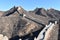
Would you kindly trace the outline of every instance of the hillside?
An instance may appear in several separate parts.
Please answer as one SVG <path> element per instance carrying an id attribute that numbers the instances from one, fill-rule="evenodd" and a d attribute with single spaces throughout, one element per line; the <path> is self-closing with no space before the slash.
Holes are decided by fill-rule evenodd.
<path id="1" fill-rule="evenodd" d="M 54 23 L 55 21 L 59 22 L 60 16 L 60 11 L 58 10 L 53 9 L 51 8 L 52 9 L 47 9 L 47 10 L 43 8 L 37 8 L 32 11 L 28 11 L 24 10 L 21 6 L 17 7 L 13 6 L 15 7 L 13 7 L 10 9 L 6 11 L 0 11 L 0 34 L 6 35 L 10 40 L 14 40 L 14 38 L 18 36 L 18 37 L 23 38 L 27 39 L 25 38 L 27 37 L 28 38 L 37 36 L 42 29 L 51 22 Z"/>

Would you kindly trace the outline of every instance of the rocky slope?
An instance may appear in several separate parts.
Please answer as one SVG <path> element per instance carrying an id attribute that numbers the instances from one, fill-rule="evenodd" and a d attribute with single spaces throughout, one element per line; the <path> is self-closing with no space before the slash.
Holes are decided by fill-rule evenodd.
<path id="1" fill-rule="evenodd" d="M 38 33 L 45 27 L 45 25 L 49 24 L 49 22 L 54 22 L 55 20 L 59 22 L 59 19 L 60 19 L 60 11 L 54 9 L 48 9 L 48 10 L 46 10 L 44 8 L 36 8 L 35 10 L 32 11 L 26 11 L 26 10 L 24 10 L 20 5 L 19 7 L 15 7 L 16 6 L 12 7 L 10 10 L 4 12 L 3 11 L 0 11 L 0 34 L 6 35 L 9 39 L 11 40 L 11 39 L 14 39 L 16 36 L 22 37 L 22 38 L 25 38 L 25 36 L 30 37 L 30 36 L 32 37 L 33 35 L 34 37 L 37 36 Z M 34 33 L 37 33 L 37 34 Z M 34 36 L 34 35 L 36 35 Z M 10 38 L 12 38 L 10 39 Z"/>

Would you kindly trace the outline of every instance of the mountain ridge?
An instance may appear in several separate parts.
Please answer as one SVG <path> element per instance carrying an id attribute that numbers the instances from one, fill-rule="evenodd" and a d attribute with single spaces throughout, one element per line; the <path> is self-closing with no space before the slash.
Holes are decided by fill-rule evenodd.
<path id="1" fill-rule="evenodd" d="M 15 6 L 10 9 L 6 11 L 2 11 L 2 13 L 0 10 L 0 28 L 2 32 L 0 32 L 1 33 L 4 35 L 8 36 L 8 38 L 14 38 L 16 36 L 23 37 L 27 35 L 30 37 L 32 33 L 32 37 L 33 36 L 35 35 L 33 33 L 37 31 L 39 31 L 39 32 L 47 25 L 51 22 L 54 23 L 55 21 L 59 22 L 60 16 L 60 11 L 59 10 L 51 9 L 45 10 L 47 9 L 41 8 L 36 8 L 35 10 L 31 11 L 27 11 L 20 6 L 15 7 L 17 6 Z M 6 29 L 3 29 L 4 28 Z M 12 31 L 11 32 L 11 30 L 12 30 Z M 37 34 L 38 34 L 38 33 L 37 32 Z"/>

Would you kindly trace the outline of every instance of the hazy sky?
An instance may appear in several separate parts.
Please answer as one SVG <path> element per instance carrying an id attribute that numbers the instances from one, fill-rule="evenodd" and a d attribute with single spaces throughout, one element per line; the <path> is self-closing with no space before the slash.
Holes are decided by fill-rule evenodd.
<path id="1" fill-rule="evenodd" d="M 14 6 L 14 5 L 17 6 L 21 6 L 26 10 L 31 10 L 37 8 L 35 7 L 40 7 L 38 8 L 42 7 L 46 9 L 49 8 L 53 8 L 59 10 L 60 10 L 60 0 L 0 0 L 0 10 L 7 10 Z"/>

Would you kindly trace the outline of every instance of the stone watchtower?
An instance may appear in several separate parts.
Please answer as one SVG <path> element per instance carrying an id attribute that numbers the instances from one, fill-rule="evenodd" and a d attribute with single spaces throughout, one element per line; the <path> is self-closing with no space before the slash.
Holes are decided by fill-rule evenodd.
<path id="1" fill-rule="evenodd" d="M 25 17 L 27 15 L 22 12 L 23 9 L 20 5 L 17 10 L 17 11 L 21 17 Z"/>

